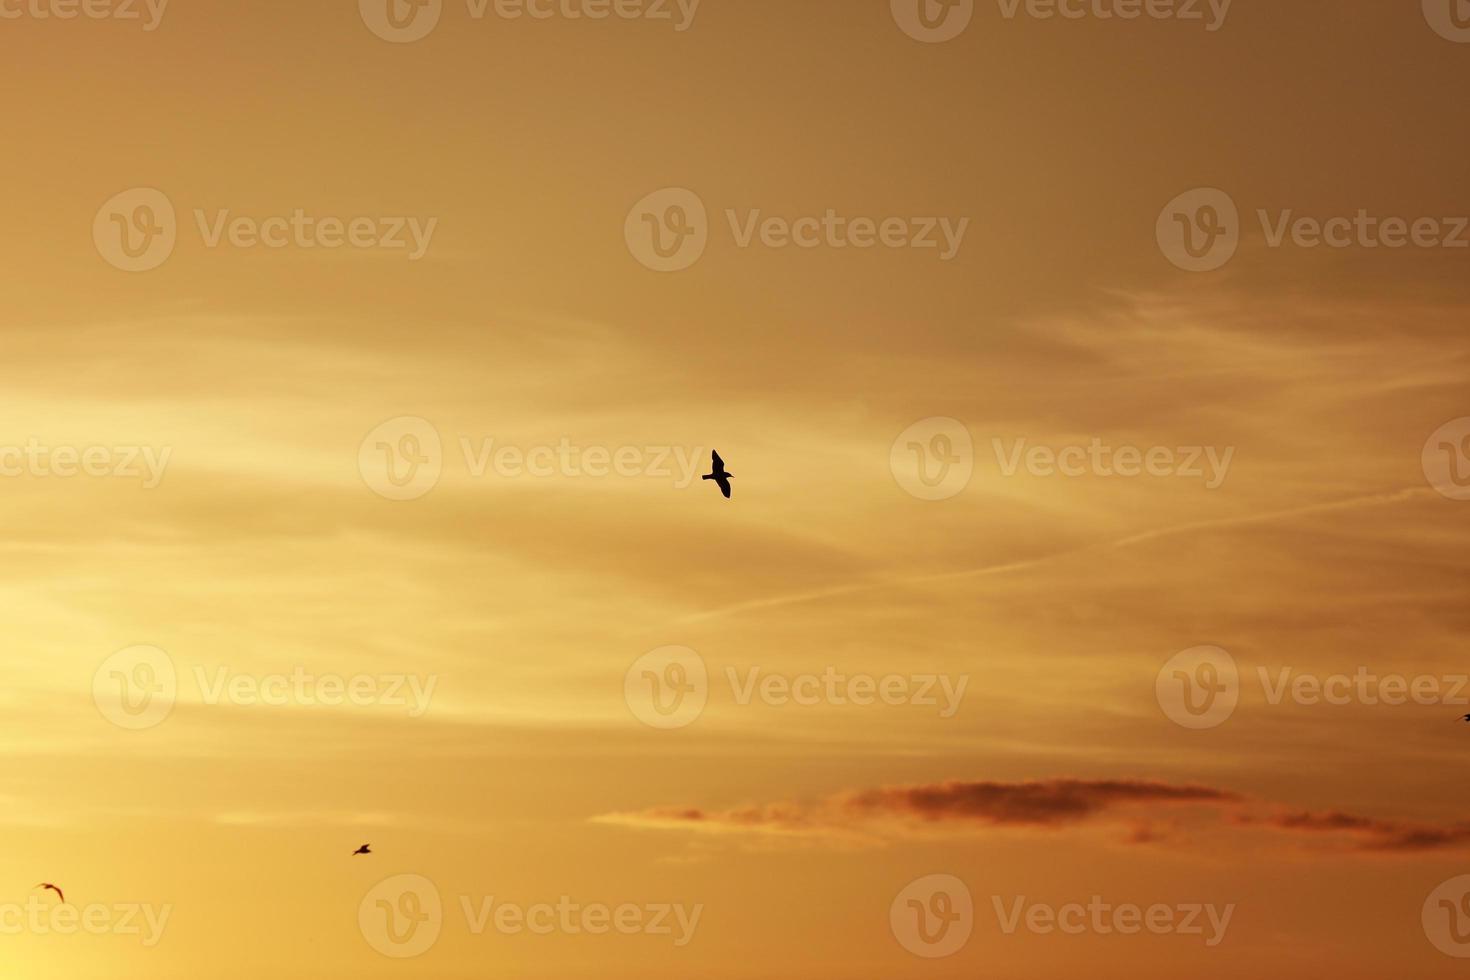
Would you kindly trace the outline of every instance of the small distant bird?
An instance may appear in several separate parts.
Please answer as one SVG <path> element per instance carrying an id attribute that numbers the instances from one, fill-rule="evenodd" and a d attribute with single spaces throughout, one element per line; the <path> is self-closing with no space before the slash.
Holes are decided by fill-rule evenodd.
<path id="1" fill-rule="evenodd" d="M 357 850 L 353 852 L 353 856 L 371 854 L 370 845 L 368 844 L 362 844 Z"/>
<path id="2" fill-rule="evenodd" d="M 724 462 L 716 450 L 712 454 L 712 473 L 703 476 L 702 480 L 715 480 L 726 499 L 731 498 L 731 486 L 729 481 L 733 478 L 733 474 L 728 473 L 725 469 Z"/>
<path id="3" fill-rule="evenodd" d="M 62 889 L 54 884 L 48 883 L 39 883 L 36 887 L 41 889 L 54 891 L 59 897 L 64 904 L 65 898 Z"/>
<path id="4" fill-rule="evenodd" d="M 1468 714 L 1464 716 L 1463 720 L 1466 722 L 1470 722 L 1470 714 Z"/>

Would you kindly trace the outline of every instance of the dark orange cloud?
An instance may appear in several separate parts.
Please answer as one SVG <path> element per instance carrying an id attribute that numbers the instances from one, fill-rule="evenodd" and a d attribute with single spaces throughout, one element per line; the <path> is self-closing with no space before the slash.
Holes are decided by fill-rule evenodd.
<path id="1" fill-rule="evenodd" d="M 907 815 L 931 821 L 956 820 L 1001 825 L 1051 826 L 1079 822 L 1108 809 L 1121 806 L 1154 804 L 1231 803 L 1241 799 L 1233 793 L 1202 786 L 1176 785 L 1144 780 L 1105 780 L 1052 779 L 1014 783 L 952 780 L 928 786 L 886 787 L 860 793 L 848 798 L 846 805 L 851 811 Z"/>
<path id="2" fill-rule="evenodd" d="M 1157 844 L 1171 839 L 1182 806 L 1213 814 L 1228 813 L 1229 825 L 1267 830 L 1301 842 L 1312 836 L 1351 852 L 1404 853 L 1449 849 L 1470 845 L 1470 824 L 1437 825 L 1372 818 L 1338 811 L 1290 810 L 1222 788 L 1139 779 L 1094 780 L 1052 778 L 1017 782 L 949 780 L 941 783 L 882 787 L 838 794 L 810 803 L 787 802 L 712 810 L 689 806 L 657 807 L 636 812 L 608 814 L 595 818 L 597 822 L 652 829 L 679 829 L 706 834 L 804 836 L 845 841 L 897 839 L 941 827 L 958 832 L 983 827 L 1032 829 L 1057 833 L 1083 824 L 1112 822 L 1129 828 L 1122 839 L 1128 844 Z"/>
<path id="3" fill-rule="evenodd" d="M 1282 831 L 1306 834 L 1337 835 L 1352 842 L 1352 849 L 1371 852 L 1415 852 L 1447 849 L 1470 844 L 1470 823 L 1443 826 L 1375 819 L 1336 811 L 1326 812 L 1292 811 L 1278 814 L 1262 821 L 1267 825 Z"/>

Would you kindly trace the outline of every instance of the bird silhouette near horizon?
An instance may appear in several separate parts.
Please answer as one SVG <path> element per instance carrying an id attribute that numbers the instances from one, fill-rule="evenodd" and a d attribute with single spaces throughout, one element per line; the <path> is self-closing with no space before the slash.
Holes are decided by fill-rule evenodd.
<path id="1" fill-rule="evenodd" d="M 65 898 L 62 889 L 55 884 L 42 882 L 35 887 L 56 892 L 60 899 L 64 904 Z"/>
<path id="2" fill-rule="evenodd" d="M 360 855 L 368 855 L 372 853 L 369 844 L 362 844 L 357 850 L 353 852 L 353 856 Z"/>
<path id="3" fill-rule="evenodd" d="M 712 451 L 712 472 L 703 476 L 702 480 L 714 480 L 726 499 L 731 497 L 731 486 L 729 482 L 734 476 L 725 470 L 724 462 L 717 451 Z"/>

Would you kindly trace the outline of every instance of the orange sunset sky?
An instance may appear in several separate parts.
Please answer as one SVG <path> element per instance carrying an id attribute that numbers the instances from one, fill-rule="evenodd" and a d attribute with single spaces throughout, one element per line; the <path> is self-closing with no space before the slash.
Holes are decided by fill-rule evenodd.
<path id="1" fill-rule="evenodd" d="M 1470 75 L 1470 3 L 1455 0 L 309 0 L 0 0 L 0 39 L 7 67 L 0 468 L 6 684 L 0 690 L 0 976 L 30 980 L 633 978 L 1005 980 L 1458 977 L 1470 956 L 1470 684 L 1470 334 L 1470 140 L 1461 103 Z M 735 476 L 730 501 L 704 480 L 714 449 Z"/>

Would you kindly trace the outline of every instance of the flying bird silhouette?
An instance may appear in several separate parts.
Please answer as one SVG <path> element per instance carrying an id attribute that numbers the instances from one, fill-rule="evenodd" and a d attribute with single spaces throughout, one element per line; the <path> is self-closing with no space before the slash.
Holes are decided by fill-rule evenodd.
<path id="1" fill-rule="evenodd" d="M 726 499 L 731 498 L 731 486 L 729 481 L 733 478 L 733 474 L 728 473 L 725 469 L 724 462 L 716 450 L 712 454 L 712 472 L 703 476 L 702 480 L 715 480 Z"/>
<path id="2" fill-rule="evenodd" d="M 34 887 L 55 891 L 64 904 L 65 898 L 62 889 L 54 884 L 48 883 L 41 883 Z"/>
<path id="3" fill-rule="evenodd" d="M 1470 714 L 1468 714 L 1464 716 L 1463 720 L 1466 722 L 1470 722 Z"/>
<path id="4" fill-rule="evenodd" d="M 370 845 L 368 844 L 362 844 L 357 850 L 353 852 L 353 856 L 371 854 Z"/>

